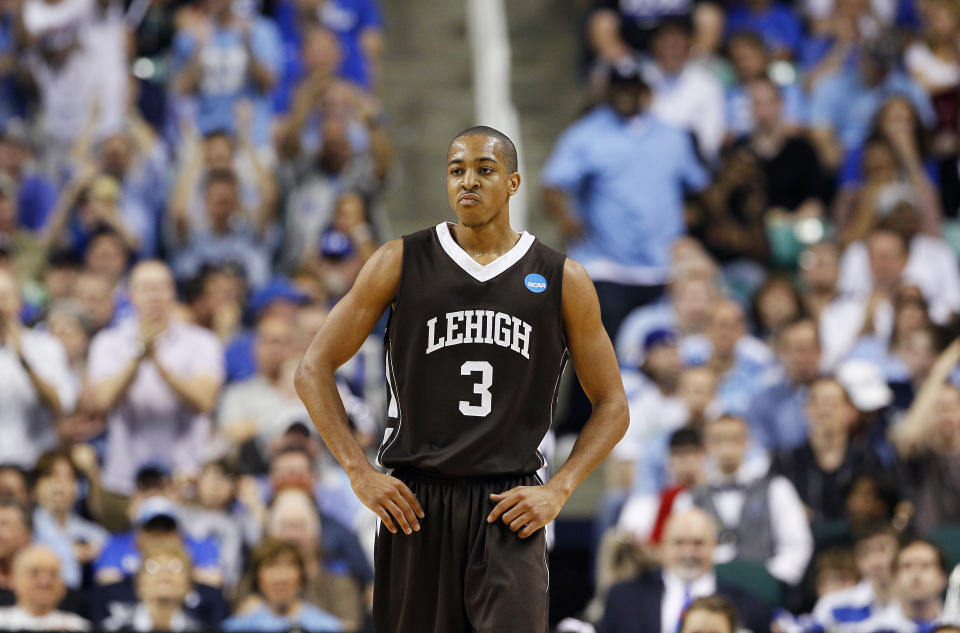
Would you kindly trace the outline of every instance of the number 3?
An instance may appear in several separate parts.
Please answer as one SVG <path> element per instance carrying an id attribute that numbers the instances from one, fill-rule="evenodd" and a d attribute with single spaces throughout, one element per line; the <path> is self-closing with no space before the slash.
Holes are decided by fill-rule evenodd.
<path id="1" fill-rule="evenodd" d="M 480 406 L 474 405 L 467 401 L 459 401 L 459 409 L 462 414 L 467 416 L 484 417 L 492 411 L 492 395 L 489 390 L 493 380 L 493 369 L 490 363 L 486 361 L 467 361 L 462 364 L 460 370 L 461 375 L 467 376 L 478 371 L 481 375 L 480 381 L 473 384 L 473 393 L 481 395 Z"/>

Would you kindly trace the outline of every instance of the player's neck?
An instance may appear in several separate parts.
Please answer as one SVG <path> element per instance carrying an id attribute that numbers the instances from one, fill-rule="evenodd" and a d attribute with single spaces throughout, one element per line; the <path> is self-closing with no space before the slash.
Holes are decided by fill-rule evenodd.
<path id="1" fill-rule="evenodd" d="M 455 224 L 451 230 L 452 236 L 460 247 L 475 260 L 481 264 L 486 264 L 500 257 L 512 249 L 521 236 L 511 228 L 508 220 L 502 221 L 498 218 L 481 226 L 473 227 L 467 226 L 462 223 Z"/>

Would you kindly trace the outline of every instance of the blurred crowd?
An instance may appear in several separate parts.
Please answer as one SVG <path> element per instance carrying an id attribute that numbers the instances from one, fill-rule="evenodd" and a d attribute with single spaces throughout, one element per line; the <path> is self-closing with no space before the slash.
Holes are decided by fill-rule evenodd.
<path id="1" fill-rule="evenodd" d="M 381 100 L 384 27 L 377 0 L 9 0 L 0 2 L 0 574 L 0 630 L 302 630 L 318 632 L 367 630 L 375 517 L 362 509 L 343 474 L 323 449 L 293 388 L 292 372 L 327 313 L 389 230 L 380 200 L 397 176 Z M 358 442 L 370 448 L 380 433 L 383 405 L 381 344 L 375 338 L 337 374 L 339 387 Z"/>
<path id="2" fill-rule="evenodd" d="M 630 428 L 605 466 L 606 489 L 595 516 L 595 595 L 578 620 L 565 621 L 563 630 L 658 633 L 748 630 L 758 633 L 926 633 L 943 624 L 960 624 L 958 606 L 943 611 L 948 575 L 960 559 L 960 291 L 957 187 L 960 177 L 960 3 L 955 0 L 596 0 L 584 2 L 582 78 L 592 105 L 559 136 L 541 174 L 545 205 L 565 237 L 568 254 L 582 262 L 596 283 L 606 329 L 614 340 L 630 405 Z M 584 395 L 573 387 L 560 432 L 580 429 L 590 407 Z M 685 616 L 698 602 L 708 621 Z"/>

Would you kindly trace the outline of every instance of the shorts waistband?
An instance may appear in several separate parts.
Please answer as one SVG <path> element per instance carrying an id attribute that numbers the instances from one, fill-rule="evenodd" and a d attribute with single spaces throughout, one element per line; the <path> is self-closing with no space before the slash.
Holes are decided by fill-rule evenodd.
<path id="1" fill-rule="evenodd" d="M 458 477 L 446 476 L 434 473 L 430 473 L 407 467 L 399 467 L 392 470 L 392 475 L 400 479 L 416 480 L 449 485 L 472 484 L 486 484 L 525 479 L 532 479 L 537 483 L 541 483 L 539 477 L 535 472 L 518 474 L 501 474 L 485 476 L 476 476 Z"/>

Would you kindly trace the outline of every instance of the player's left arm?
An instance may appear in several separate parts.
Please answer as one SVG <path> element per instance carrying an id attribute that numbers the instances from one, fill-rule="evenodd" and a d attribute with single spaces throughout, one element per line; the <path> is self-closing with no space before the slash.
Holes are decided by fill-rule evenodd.
<path id="1" fill-rule="evenodd" d="M 497 504 L 487 518 L 490 523 L 500 519 L 522 538 L 528 537 L 554 519 L 572 492 L 605 458 L 625 433 L 629 418 L 627 402 L 614 349 L 601 321 L 599 303 L 593 283 L 581 265 L 568 258 L 564 267 L 562 287 L 562 312 L 567 343 L 578 378 L 593 407 L 592 413 L 579 436 L 567 461 L 544 486 L 520 486 L 489 497 Z"/>

